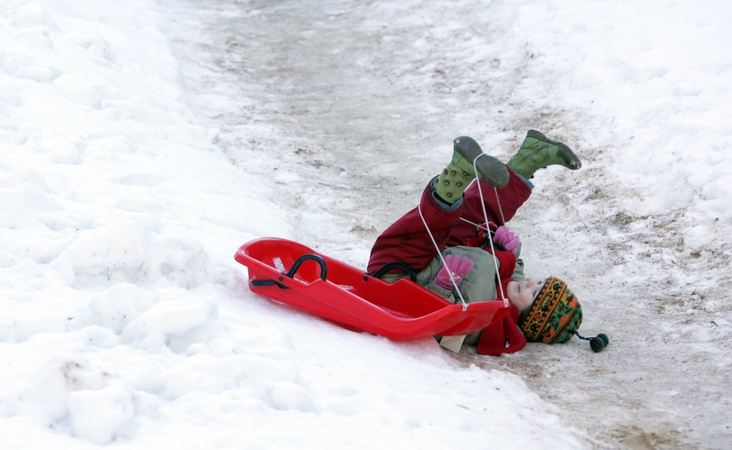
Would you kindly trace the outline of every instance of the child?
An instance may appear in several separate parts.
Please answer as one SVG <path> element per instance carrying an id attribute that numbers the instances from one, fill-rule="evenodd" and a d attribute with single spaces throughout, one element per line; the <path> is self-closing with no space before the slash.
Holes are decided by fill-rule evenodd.
<path id="1" fill-rule="evenodd" d="M 460 294 L 466 302 L 507 298 L 511 303 L 511 312 L 504 321 L 465 338 L 466 344 L 477 344 L 478 353 L 498 355 L 520 350 L 528 340 L 549 343 L 561 343 L 573 337 L 582 320 L 581 306 L 563 281 L 552 277 L 544 281 L 524 277 L 524 265 L 520 258 L 520 240 L 505 225 L 529 197 L 533 186 L 529 180 L 537 170 L 553 165 L 560 165 L 576 171 L 582 163 L 565 144 L 550 140 L 538 131 L 530 130 L 516 155 L 505 165 L 496 159 L 483 153 L 476 141 L 469 137 L 455 138 L 452 161 L 424 190 L 418 207 L 408 212 L 380 235 L 372 249 L 367 271 L 374 273 L 388 263 L 401 262 L 410 265 L 417 274 L 417 282 L 451 301 L 458 301 Z M 381 277 L 391 282 L 404 275 L 393 269 Z M 486 218 L 493 236 L 485 228 Z M 477 177 L 477 183 L 470 184 Z"/>

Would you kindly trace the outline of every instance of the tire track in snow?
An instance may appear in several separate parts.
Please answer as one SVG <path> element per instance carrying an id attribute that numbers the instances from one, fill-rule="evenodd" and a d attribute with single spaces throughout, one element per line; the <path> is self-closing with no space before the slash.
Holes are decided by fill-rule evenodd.
<path id="1" fill-rule="evenodd" d="M 585 163 L 580 172 L 553 171 L 541 175 L 533 197 L 512 224 L 526 242 L 528 266 L 536 272 L 561 274 L 578 294 L 586 310 L 584 333 L 609 332 L 612 342 L 608 351 L 594 356 L 582 341 L 555 347 L 532 345 L 515 356 L 494 359 L 463 353 L 466 363 L 518 373 L 540 396 L 563 407 L 563 417 L 603 441 L 625 448 L 673 448 L 684 445 L 703 447 L 708 431 L 724 437 L 724 422 L 730 407 L 716 368 L 728 365 L 730 351 L 718 337 L 708 337 L 708 352 L 682 338 L 686 335 L 702 336 L 715 315 L 704 309 L 703 295 L 715 295 L 726 286 L 704 287 L 695 295 L 685 291 L 685 274 L 702 271 L 703 258 L 687 260 L 679 240 L 666 238 L 681 234 L 682 226 L 674 216 L 638 217 L 617 207 L 614 197 L 640 194 L 605 177 L 604 166 L 617 164 L 611 150 L 592 146 L 593 127 L 602 127 L 582 111 L 566 111 L 533 102 L 530 88 L 549 85 L 561 72 L 531 79 L 532 45 L 509 45 L 510 7 L 463 2 L 442 6 L 420 2 L 293 1 L 255 2 L 217 1 L 176 16 L 180 48 L 196 48 L 192 53 L 179 52 L 193 107 L 220 131 L 217 143 L 232 163 L 272 184 L 275 202 L 291 210 L 295 239 L 359 267 L 365 266 L 371 244 L 381 230 L 414 205 L 426 181 L 441 170 L 451 153 L 451 139 L 464 133 L 475 137 L 487 151 L 506 161 L 529 127 L 539 128 L 575 147 Z M 636 259 L 639 265 L 659 264 L 655 278 L 628 268 Z M 715 265 L 729 266 L 716 254 Z"/>

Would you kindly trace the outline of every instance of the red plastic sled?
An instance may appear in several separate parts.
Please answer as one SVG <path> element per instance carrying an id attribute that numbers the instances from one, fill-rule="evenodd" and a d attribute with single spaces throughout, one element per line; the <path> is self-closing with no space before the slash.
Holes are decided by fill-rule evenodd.
<path id="1" fill-rule="evenodd" d="M 248 268 L 250 288 L 255 293 L 309 312 L 353 329 L 365 331 L 390 338 L 401 339 L 439 335 L 444 336 L 463 335 L 476 332 L 495 322 L 502 320 L 509 310 L 501 301 L 491 301 L 471 303 L 464 309 L 462 304 L 453 304 L 405 277 L 391 284 L 347 264 L 318 253 L 299 243 L 279 238 L 263 238 L 248 242 L 238 249 L 234 259 Z"/>

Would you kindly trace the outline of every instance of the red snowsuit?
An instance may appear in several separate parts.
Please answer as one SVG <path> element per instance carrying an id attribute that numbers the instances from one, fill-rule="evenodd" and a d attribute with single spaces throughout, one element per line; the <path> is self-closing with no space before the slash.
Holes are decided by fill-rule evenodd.
<path id="1" fill-rule="evenodd" d="M 500 226 L 511 219 L 519 208 L 530 196 L 531 190 L 521 178 L 509 169 L 509 183 L 504 188 L 496 189 L 482 181 L 474 183 L 464 192 L 462 205 L 454 211 L 448 212 L 438 205 L 431 193 L 430 182 L 423 192 L 420 202 L 421 211 L 441 252 L 448 246 L 467 245 L 469 238 L 476 238 L 478 230 L 476 226 L 461 219 L 465 219 L 475 224 L 480 224 L 485 222 L 479 188 L 481 188 L 488 220 Z M 367 271 L 372 274 L 385 265 L 392 262 L 404 262 L 418 272 L 427 266 L 437 253 L 416 207 L 404 215 L 382 233 L 377 239 L 372 249 Z"/>
<path id="2" fill-rule="evenodd" d="M 390 262 L 405 262 L 417 272 L 425 268 L 438 253 L 420 216 L 420 209 L 441 253 L 446 247 L 475 245 L 468 240 L 474 240 L 478 235 L 476 224 L 485 223 L 485 218 L 499 226 L 510 220 L 519 208 L 530 196 L 531 190 L 521 178 L 509 169 L 509 183 L 504 188 L 496 189 L 480 180 L 469 187 L 463 195 L 463 203 L 454 211 L 447 211 L 436 202 L 432 195 L 430 183 L 423 192 L 419 207 L 408 212 L 381 234 L 373 245 L 367 271 L 373 273 Z M 484 329 L 477 347 L 478 353 L 498 356 L 502 353 L 511 353 L 519 350 L 525 346 L 526 340 L 516 325 L 519 317 L 519 310 L 511 304 L 511 311 L 503 320 Z M 511 252 L 497 251 L 495 256 L 501 261 L 500 270 L 504 293 L 516 265 L 516 258 Z M 479 190 L 481 188 L 485 207 L 485 216 Z"/>

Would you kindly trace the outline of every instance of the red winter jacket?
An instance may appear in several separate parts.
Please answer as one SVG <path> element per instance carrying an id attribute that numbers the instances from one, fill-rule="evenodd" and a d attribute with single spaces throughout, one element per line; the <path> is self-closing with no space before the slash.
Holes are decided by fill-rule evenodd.
<path id="1" fill-rule="evenodd" d="M 466 245 L 468 238 L 475 237 L 478 231 L 474 224 L 484 223 L 486 218 L 495 224 L 502 225 L 513 217 L 518 209 L 530 196 L 531 190 L 521 178 L 509 170 L 510 176 L 508 185 L 498 190 L 481 181 L 472 184 L 464 193 L 462 206 L 451 212 L 445 211 L 433 198 L 429 184 L 424 190 L 418 207 L 408 212 L 383 232 L 373 245 L 367 270 L 372 274 L 388 263 L 395 262 L 407 263 L 417 272 L 425 268 L 437 254 L 437 250 L 425 226 L 425 221 L 441 253 L 448 246 Z M 486 216 L 482 213 L 485 204 Z"/>

